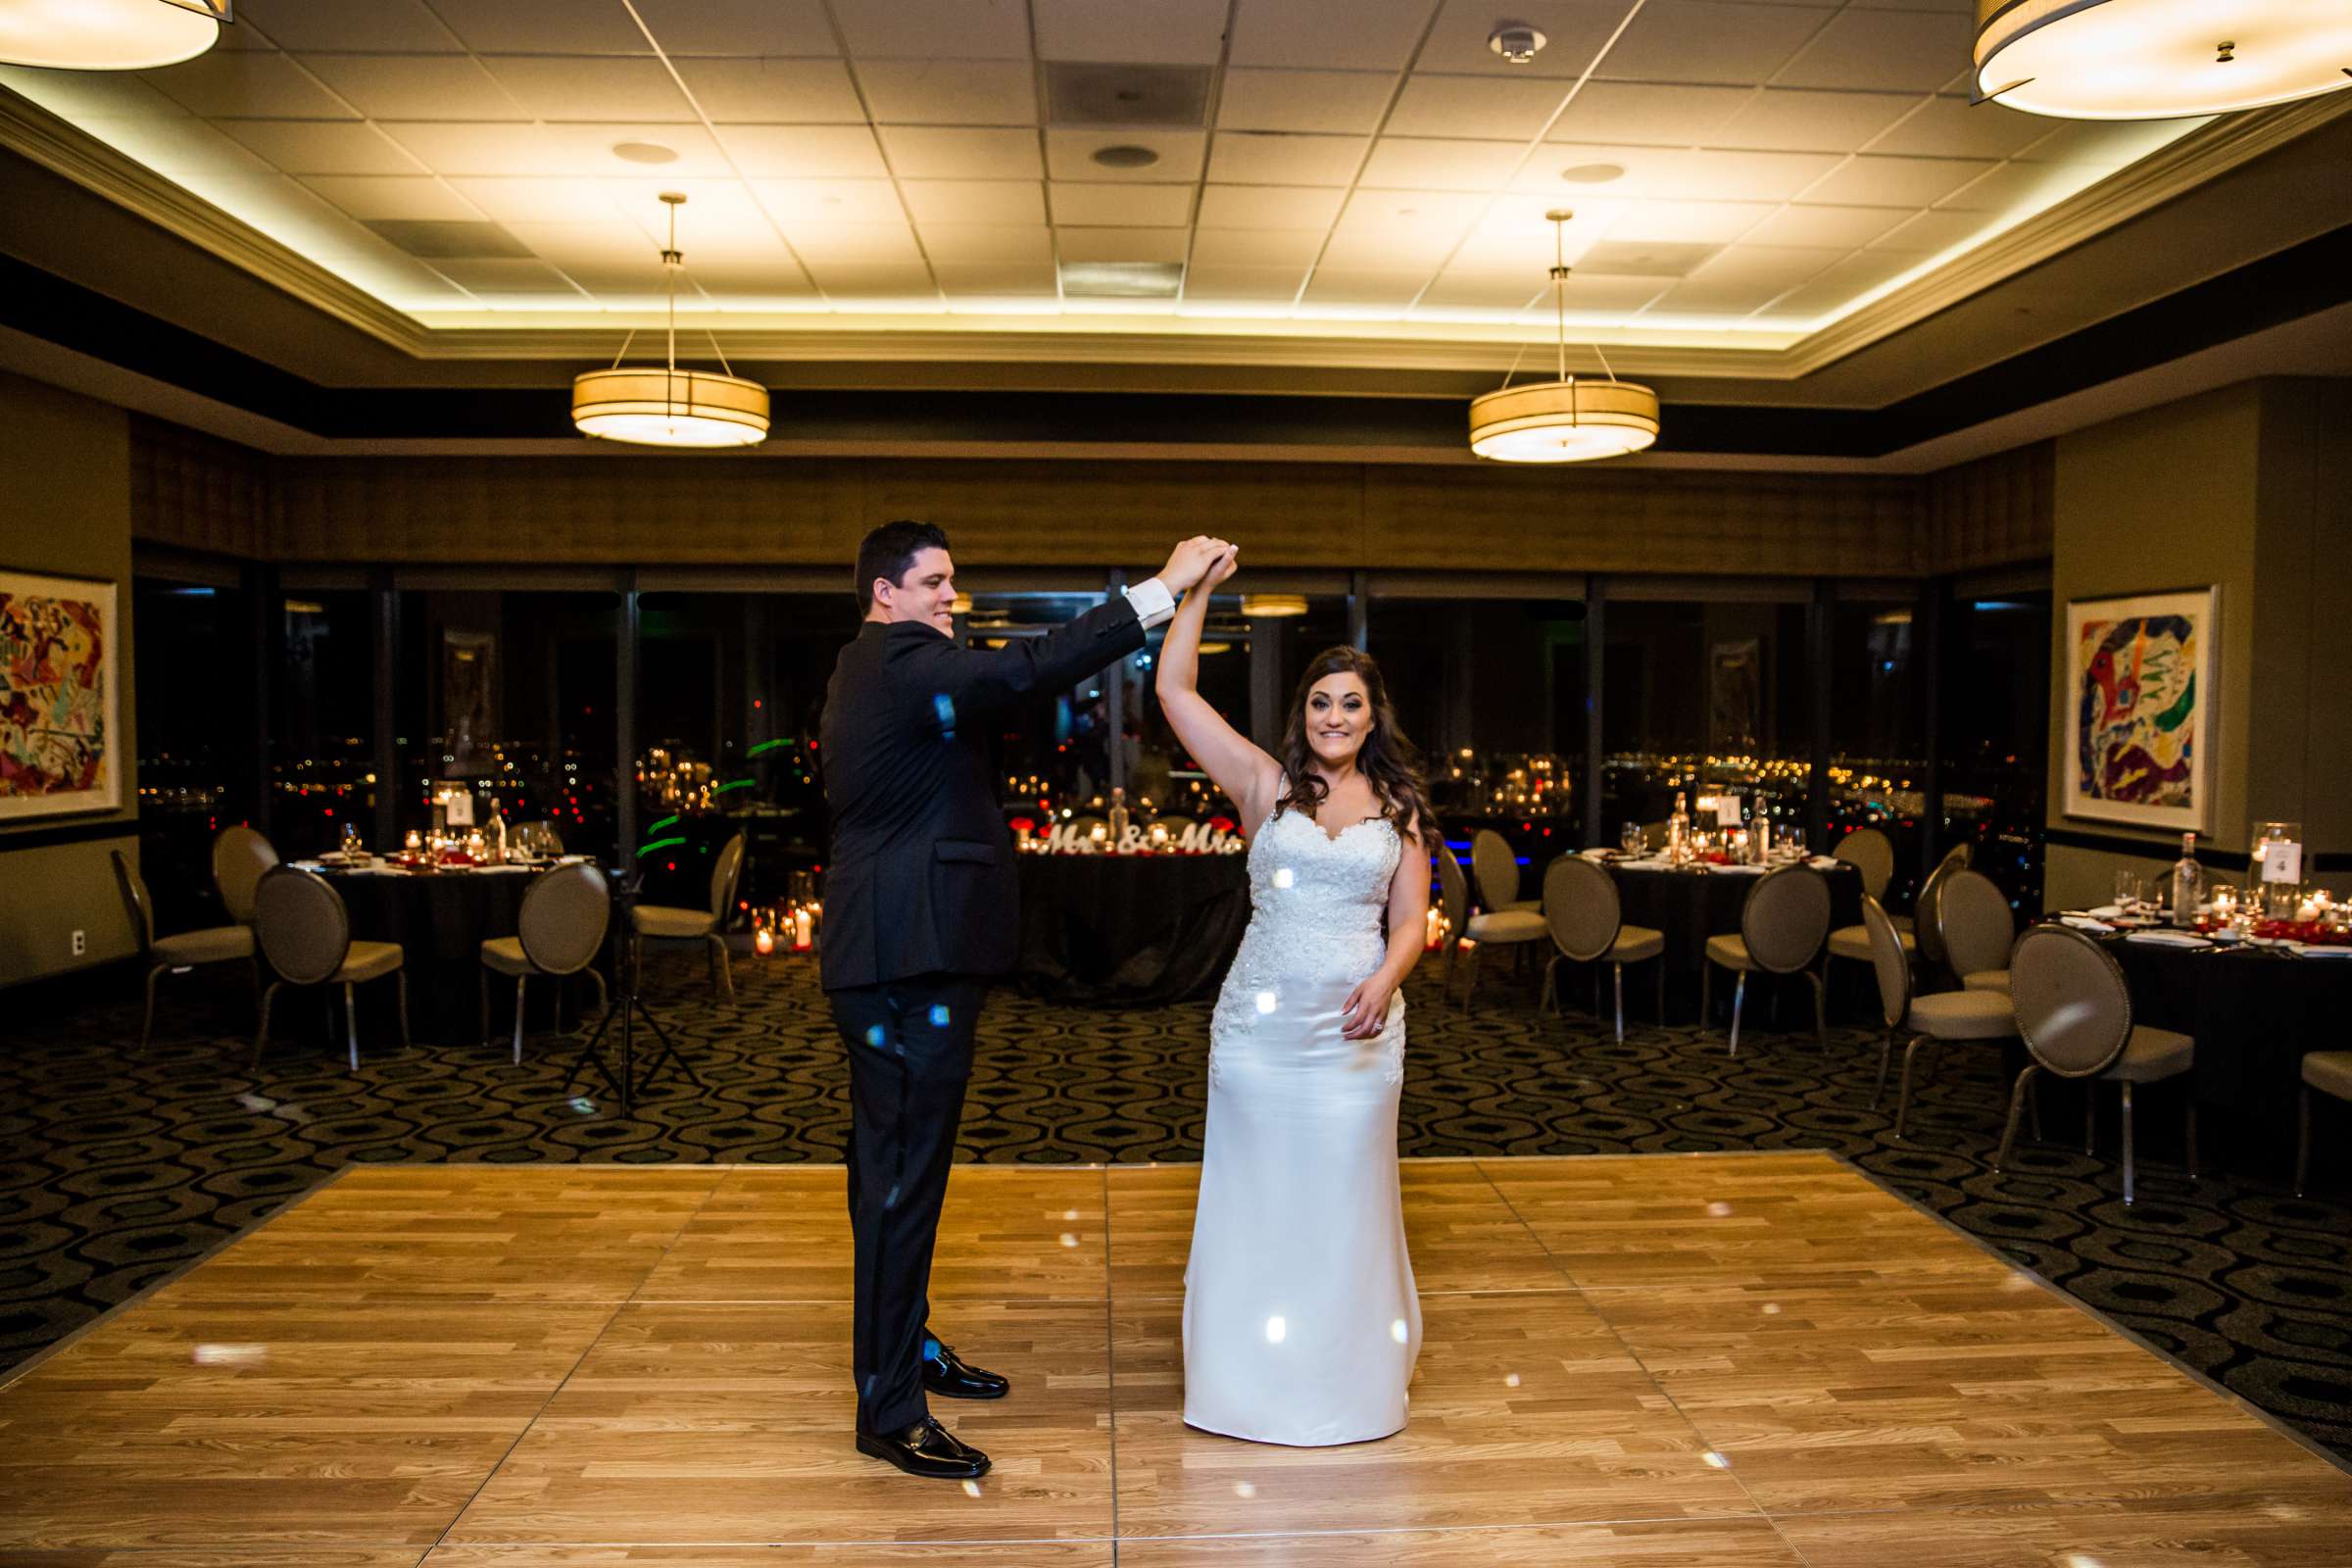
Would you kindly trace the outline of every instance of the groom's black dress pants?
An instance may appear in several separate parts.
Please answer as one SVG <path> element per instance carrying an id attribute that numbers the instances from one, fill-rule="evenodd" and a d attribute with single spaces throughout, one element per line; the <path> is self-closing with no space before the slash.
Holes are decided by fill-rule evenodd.
<path id="1" fill-rule="evenodd" d="M 850 1060 L 853 1118 L 847 1160 L 849 1205 L 855 1241 L 854 1364 L 861 1431 L 901 1431 L 928 1414 L 921 1378 L 929 1270 L 972 1058 L 976 1023 L 989 982 L 978 976 L 928 974 L 879 985 L 833 990 L 827 996 Z"/>

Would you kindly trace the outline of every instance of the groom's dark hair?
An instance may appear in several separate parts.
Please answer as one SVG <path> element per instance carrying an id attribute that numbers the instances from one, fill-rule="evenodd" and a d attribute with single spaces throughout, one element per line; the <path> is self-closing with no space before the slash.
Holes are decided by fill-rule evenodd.
<path id="1" fill-rule="evenodd" d="M 868 531 L 860 544 L 856 563 L 856 593 L 861 616 L 872 609 L 872 585 L 877 578 L 888 579 L 895 587 L 902 584 L 917 554 L 925 548 L 949 549 L 947 533 L 934 523 L 898 518 Z"/>

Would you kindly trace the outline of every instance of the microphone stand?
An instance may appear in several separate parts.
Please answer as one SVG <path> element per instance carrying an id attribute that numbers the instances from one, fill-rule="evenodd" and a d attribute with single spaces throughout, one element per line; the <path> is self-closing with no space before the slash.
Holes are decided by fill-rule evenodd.
<path id="1" fill-rule="evenodd" d="M 678 1053 L 675 1043 L 645 1004 L 639 989 L 641 954 L 633 917 L 642 879 L 642 868 L 634 867 L 610 879 L 616 945 L 613 987 L 605 1013 L 567 1074 L 564 1088 L 568 1095 L 585 1067 L 593 1066 L 619 1099 L 624 1114 L 633 1114 L 634 1096 L 652 1083 L 665 1064 L 673 1064 L 700 1090 L 710 1089 Z M 662 1049 L 651 1056 L 641 1077 L 635 1065 L 635 1029 L 639 1020 L 660 1040 Z M 598 1048 L 617 1016 L 619 1023 L 618 1037 L 620 1064 L 617 1076 Z"/>

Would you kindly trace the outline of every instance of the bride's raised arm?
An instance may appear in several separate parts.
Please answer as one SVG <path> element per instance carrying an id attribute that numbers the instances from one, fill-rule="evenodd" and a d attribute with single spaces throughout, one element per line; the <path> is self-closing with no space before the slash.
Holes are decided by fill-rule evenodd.
<path id="1" fill-rule="evenodd" d="M 1246 831 L 1253 833 L 1272 811 L 1281 784 L 1281 769 L 1276 760 L 1234 729 L 1198 690 L 1200 646 L 1212 588 L 1230 578 L 1238 568 L 1238 547 L 1222 556 L 1199 584 L 1189 591 L 1170 624 L 1160 653 L 1155 687 L 1163 712 L 1180 743 L 1241 810 Z"/>

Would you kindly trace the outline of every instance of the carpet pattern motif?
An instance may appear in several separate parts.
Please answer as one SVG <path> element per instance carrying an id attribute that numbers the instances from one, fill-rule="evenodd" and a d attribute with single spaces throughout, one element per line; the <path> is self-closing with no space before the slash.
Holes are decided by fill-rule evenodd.
<path id="1" fill-rule="evenodd" d="M 2352 1159 L 2324 1140 L 2309 1200 L 2257 1177 L 2208 1174 L 2192 1184 L 2180 1166 L 2179 1098 L 2155 1091 L 2141 1097 L 2138 1203 L 2123 1205 L 2114 1095 L 2104 1095 L 2098 1154 L 2083 1154 L 2080 1091 L 2053 1088 L 2044 1109 L 2051 1143 L 2024 1143 L 2006 1175 L 1990 1168 L 2007 1102 L 1998 1051 L 1954 1047 L 1924 1067 L 1908 1139 L 1893 1138 L 1893 1091 L 1875 1108 L 1876 1033 L 1834 1028 L 1825 1052 L 1754 1004 L 1739 1056 L 1727 1057 L 1722 1031 L 1632 1021 L 1622 1046 L 1589 1013 L 1540 1014 L 1532 978 L 1490 972 L 1470 1012 L 1439 1007 L 1434 971 L 1411 980 L 1401 1152 L 1460 1156 L 1831 1149 L 1893 1192 L 1933 1209 L 2313 1439 L 2352 1458 Z M 651 1089 L 631 1119 L 564 1081 L 577 1042 L 535 1034 L 516 1067 L 507 1045 L 397 1047 L 390 1017 L 362 1009 L 362 1071 L 349 1074 L 314 1001 L 295 1003 L 264 1066 L 250 1071 L 250 1002 L 240 986 L 192 978 L 168 988 L 154 1045 L 139 1053 L 135 1000 L 12 1023 L 0 1059 L 0 1369 L 16 1363 L 261 1219 L 349 1161 L 835 1161 L 849 1125 L 847 1072 L 808 962 L 738 960 L 736 1005 L 712 998 L 698 961 L 654 962 L 648 1000 L 710 1088 L 704 1094 L 674 1075 Z M 1128 1013 L 1043 1004 L 1002 991 L 984 1018 L 958 1158 L 1025 1162 L 1197 1160 L 1201 1147 L 1208 1004 Z"/>

